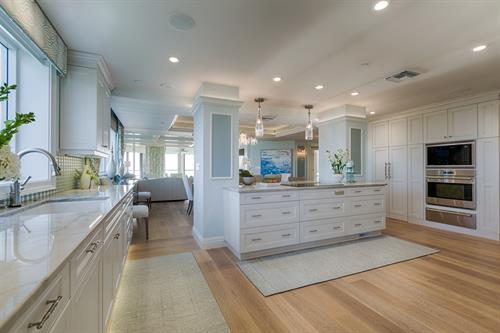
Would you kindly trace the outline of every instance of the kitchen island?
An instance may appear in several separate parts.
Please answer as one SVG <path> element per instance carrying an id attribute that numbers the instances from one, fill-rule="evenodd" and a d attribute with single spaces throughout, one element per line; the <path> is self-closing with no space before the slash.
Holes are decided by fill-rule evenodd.
<path id="1" fill-rule="evenodd" d="M 385 205 L 385 183 L 366 183 L 324 184 L 301 182 L 269 187 L 245 186 L 226 188 L 223 195 L 224 207 L 224 230 L 225 240 L 228 246 L 238 259 L 246 259 L 303 249 L 379 235 L 385 227 L 386 210 Z"/>

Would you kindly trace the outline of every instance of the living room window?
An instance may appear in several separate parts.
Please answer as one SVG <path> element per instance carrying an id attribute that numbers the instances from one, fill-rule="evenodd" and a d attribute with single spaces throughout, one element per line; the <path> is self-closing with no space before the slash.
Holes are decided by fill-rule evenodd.
<path id="1" fill-rule="evenodd" d="M 183 154 L 184 158 L 184 174 L 189 177 L 192 176 L 194 176 L 194 154 L 191 152 L 187 152 Z"/>
<path id="2" fill-rule="evenodd" d="M 165 155 L 165 172 L 166 176 L 171 176 L 179 173 L 179 153 L 173 153 L 167 152 Z"/>

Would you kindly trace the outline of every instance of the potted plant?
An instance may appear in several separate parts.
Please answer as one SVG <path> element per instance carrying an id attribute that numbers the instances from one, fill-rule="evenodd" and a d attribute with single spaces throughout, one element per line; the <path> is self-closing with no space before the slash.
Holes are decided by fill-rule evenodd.
<path id="1" fill-rule="evenodd" d="M 326 151 L 332 172 L 333 172 L 333 182 L 338 183 L 342 182 L 344 176 L 343 172 L 348 158 L 348 150 L 338 149 L 336 153 L 333 153 L 328 150 Z"/>
<path id="2" fill-rule="evenodd" d="M 242 179 L 243 183 L 246 185 L 252 185 L 254 181 L 254 176 L 249 172 L 251 171 L 247 170 L 240 169 L 239 171 L 239 175 Z"/>
<path id="3" fill-rule="evenodd" d="M 18 156 L 14 153 L 11 152 L 9 143 L 12 138 L 19 130 L 22 125 L 30 123 L 34 121 L 35 117 L 34 113 L 30 113 L 24 114 L 20 113 L 16 113 L 15 119 L 9 119 L 4 122 L 4 127 L 0 132 L 0 181 L 8 181 L 18 179 L 20 176 L 20 165 Z M 6 101 L 10 92 L 16 89 L 16 85 L 9 85 L 5 82 L 0 88 L 0 102 Z"/>

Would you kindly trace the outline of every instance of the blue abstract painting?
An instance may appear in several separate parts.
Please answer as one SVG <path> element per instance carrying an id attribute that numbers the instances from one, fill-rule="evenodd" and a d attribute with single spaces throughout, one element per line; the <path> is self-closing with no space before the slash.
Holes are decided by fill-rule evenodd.
<path id="1" fill-rule="evenodd" d="M 271 174 L 275 174 L 292 173 L 292 150 L 261 150 L 261 174 L 264 175 Z"/>

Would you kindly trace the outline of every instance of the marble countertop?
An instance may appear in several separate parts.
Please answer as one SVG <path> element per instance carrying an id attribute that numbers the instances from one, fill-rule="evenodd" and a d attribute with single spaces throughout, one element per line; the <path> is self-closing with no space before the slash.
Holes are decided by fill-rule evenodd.
<path id="1" fill-rule="evenodd" d="M 380 186 L 384 186 L 387 184 L 384 182 L 357 182 L 355 183 L 326 184 L 314 183 L 316 185 L 309 187 L 297 187 L 282 185 L 261 186 L 255 185 L 249 185 L 251 186 L 242 185 L 235 187 L 230 187 L 224 188 L 227 190 L 242 193 L 272 192 L 275 191 L 285 191 L 308 190 L 322 189 L 335 188 L 346 188 L 361 187 Z M 309 182 L 300 182 L 303 183 L 311 183 Z"/>
<path id="2" fill-rule="evenodd" d="M 33 203 L 21 208 L 0 211 L 0 330 L 10 318 L 14 316 L 37 292 L 47 279 L 62 266 L 81 243 L 99 224 L 108 213 L 133 189 L 133 185 L 115 185 L 103 187 L 98 190 L 71 190 L 49 198 L 45 201 Z M 82 200 L 69 202 L 68 198 L 79 198 Z"/>

